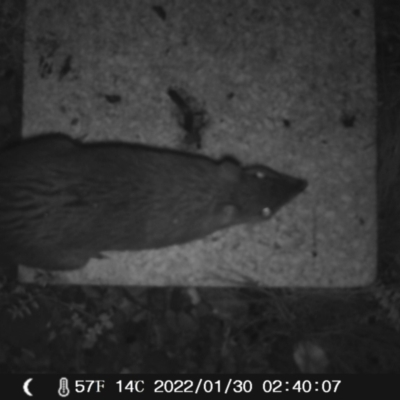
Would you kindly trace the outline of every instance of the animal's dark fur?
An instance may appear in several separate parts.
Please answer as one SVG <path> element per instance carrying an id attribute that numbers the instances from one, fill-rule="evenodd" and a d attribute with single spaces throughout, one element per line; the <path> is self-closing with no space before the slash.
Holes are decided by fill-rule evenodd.
<path id="1" fill-rule="evenodd" d="M 47 135 L 34 140 L 29 140 L 0 154 L 0 251 L 3 258 L 15 263 L 47 269 L 73 269 L 82 267 L 91 258 L 106 250 L 135 250 L 161 247 L 185 242 L 202 237 L 221 228 L 236 224 L 264 220 L 263 210 L 268 209 L 273 213 L 306 187 L 305 181 L 280 174 L 266 167 L 244 168 L 230 159 L 217 162 L 204 157 L 128 144 L 102 144 L 82 145 L 62 135 Z"/>

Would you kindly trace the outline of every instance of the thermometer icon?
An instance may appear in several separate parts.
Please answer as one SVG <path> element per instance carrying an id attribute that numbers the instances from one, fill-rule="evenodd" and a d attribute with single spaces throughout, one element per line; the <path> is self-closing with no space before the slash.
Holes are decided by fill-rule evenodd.
<path id="1" fill-rule="evenodd" d="M 58 392 L 59 396 L 62 397 L 66 397 L 69 395 L 70 391 L 68 387 L 68 382 L 67 378 L 63 377 L 61 378 L 60 379 L 60 386 Z"/>

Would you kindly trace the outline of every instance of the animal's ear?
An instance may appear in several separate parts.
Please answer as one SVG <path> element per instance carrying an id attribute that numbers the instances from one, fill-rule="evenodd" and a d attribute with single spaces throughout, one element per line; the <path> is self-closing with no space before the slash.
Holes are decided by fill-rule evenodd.
<path id="1" fill-rule="evenodd" d="M 237 207 L 232 204 L 224 204 L 221 211 L 220 216 L 220 220 L 221 224 L 226 225 L 228 225 L 232 223 L 237 217 L 238 211 Z"/>
<path id="2" fill-rule="evenodd" d="M 240 179 L 239 178 L 241 172 L 241 168 L 239 164 L 233 160 L 229 159 L 224 159 L 219 165 L 219 171 L 218 171 L 220 178 L 226 181 L 236 182 Z"/>

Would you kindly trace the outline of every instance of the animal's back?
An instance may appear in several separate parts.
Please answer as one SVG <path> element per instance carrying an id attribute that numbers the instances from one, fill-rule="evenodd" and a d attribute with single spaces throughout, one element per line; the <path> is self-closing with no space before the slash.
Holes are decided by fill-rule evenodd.
<path id="1" fill-rule="evenodd" d="M 203 233 L 199 223 L 204 220 L 216 197 L 214 191 L 219 191 L 215 164 L 208 160 L 149 150 L 140 147 L 116 145 L 104 146 L 80 146 L 62 136 L 56 136 L 24 144 L 0 154 L 0 249 L 3 254 L 9 254 L 14 261 L 54 269 L 80 267 L 91 257 L 96 256 L 103 250 L 136 250 L 146 248 L 154 248 L 187 241 Z M 192 235 L 186 228 L 188 223 L 194 223 Z"/>

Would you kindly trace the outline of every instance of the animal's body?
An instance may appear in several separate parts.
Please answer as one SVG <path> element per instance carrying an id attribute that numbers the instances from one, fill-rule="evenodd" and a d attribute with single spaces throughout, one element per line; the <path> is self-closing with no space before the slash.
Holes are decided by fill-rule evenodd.
<path id="1" fill-rule="evenodd" d="M 186 242 L 203 237 L 217 230 L 236 224 L 261 221 L 271 215 L 305 188 L 306 181 L 278 173 L 267 167 L 241 167 L 238 163 L 226 159 L 218 162 L 205 157 L 127 144 L 81 144 L 63 135 L 53 134 L 25 141 L 0 153 L 0 256 L 3 261 L 51 270 L 62 269 L 68 270 L 83 267 L 90 258 L 99 256 L 100 251 L 115 250 L 135 250 L 157 248 Z"/>

